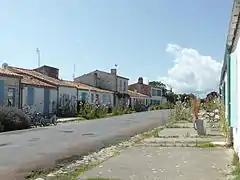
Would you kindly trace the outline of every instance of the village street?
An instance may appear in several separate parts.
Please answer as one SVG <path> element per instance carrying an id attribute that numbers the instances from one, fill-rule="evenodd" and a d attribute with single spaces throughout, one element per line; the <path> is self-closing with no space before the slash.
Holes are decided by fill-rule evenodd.
<path id="1" fill-rule="evenodd" d="M 135 134 L 143 132 L 166 123 L 169 111 L 167 110 L 162 110 L 160 111 L 144 112 L 100 119 L 75 123 L 68 123 L 59 125 L 54 127 L 40 128 L 20 131 L 10 132 L 0 134 L 0 175 L 1 179 L 12 179 L 16 178 L 19 179 L 34 168 L 46 167 L 50 167 L 55 164 L 62 163 L 61 159 L 65 159 L 67 157 L 71 157 L 72 160 L 80 155 L 86 154 L 91 151 L 94 151 L 106 145 L 126 139 Z"/>

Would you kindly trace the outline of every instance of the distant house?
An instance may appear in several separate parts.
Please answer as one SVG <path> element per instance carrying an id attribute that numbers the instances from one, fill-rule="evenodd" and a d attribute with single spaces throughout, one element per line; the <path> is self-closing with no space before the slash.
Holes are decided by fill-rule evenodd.
<path id="1" fill-rule="evenodd" d="M 153 104 L 151 105 L 158 104 L 165 104 L 167 101 L 166 97 L 163 96 L 163 87 L 157 87 L 149 85 L 143 83 L 143 78 L 139 76 L 138 81 L 139 82 L 129 85 L 129 90 L 136 91 L 140 93 L 151 97 L 147 100 L 147 104 Z"/>
<path id="2" fill-rule="evenodd" d="M 0 105 L 3 106 L 20 107 L 20 87 L 22 76 L 18 74 L 12 72 L 6 69 L 5 70 L 5 65 L 3 65 L 3 68 L 0 68 Z"/>
<path id="3" fill-rule="evenodd" d="M 110 91 L 113 91 L 114 93 L 114 104 L 117 105 L 126 105 L 129 97 L 128 92 L 128 78 L 117 75 L 117 69 L 111 69 L 111 71 L 110 73 L 98 70 L 91 72 L 75 78 L 74 81 L 90 85 L 91 86 Z"/>
<path id="4" fill-rule="evenodd" d="M 134 91 L 128 90 L 129 95 L 130 97 L 129 101 L 129 105 L 133 106 L 137 104 L 139 104 L 148 105 L 148 101 L 150 98 L 150 96 L 145 95 Z"/>

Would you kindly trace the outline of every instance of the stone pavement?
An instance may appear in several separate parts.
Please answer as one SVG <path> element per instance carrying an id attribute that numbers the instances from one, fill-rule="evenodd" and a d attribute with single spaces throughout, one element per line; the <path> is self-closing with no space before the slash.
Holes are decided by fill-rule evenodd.
<path id="1" fill-rule="evenodd" d="M 212 141 L 223 141 L 226 139 L 221 136 L 216 134 L 216 132 L 205 137 L 198 137 L 195 130 L 192 127 L 192 123 L 185 123 L 182 129 L 179 124 L 174 128 L 167 128 L 159 132 L 159 134 L 154 137 L 144 140 L 137 144 L 133 147 L 125 149 L 121 154 L 110 159 L 98 166 L 82 174 L 77 180 L 87 180 L 90 178 L 106 178 L 122 180 L 197 180 L 225 180 L 229 178 L 226 175 L 230 170 L 231 159 L 232 151 L 223 147 L 205 147 Z"/>

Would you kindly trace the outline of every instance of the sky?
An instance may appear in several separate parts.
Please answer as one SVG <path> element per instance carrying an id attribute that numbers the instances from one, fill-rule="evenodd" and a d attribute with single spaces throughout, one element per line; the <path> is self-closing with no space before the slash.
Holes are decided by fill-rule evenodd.
<path id="1" fill-rule="evenodd" d="M 37 68 L 38 62 L 36 48 L 40 48 L 41 60 L 41 65 L 47 65 L 59 68 L 60 72 L 60 78 L 69 80 L 81 75 L 97 69 L 109 72 L 117 63 L 118 67 L 118 74 L 130 78 L 129 83 L 135 83 L 139 76 L 144 77 L 144 81 L 160 80 L 172 87 L 175 92 L 204 92 L 216 89 L 219 79 L 231 13 L 232 0 L 225 1 L 205 0 L 184 0 L 180 1 L 158 0 L 62 0 L 2 0 L 0 7 L 0 63 L 7 63 L 12 66 L 16 66 L 24 68 Z"/>

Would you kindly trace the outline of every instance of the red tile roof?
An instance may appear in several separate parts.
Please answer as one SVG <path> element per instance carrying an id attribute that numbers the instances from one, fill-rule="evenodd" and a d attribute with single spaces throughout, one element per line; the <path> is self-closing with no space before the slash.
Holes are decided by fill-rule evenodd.
<path id="1" fill-rule="evenodd" d="M 92 91 L 103 93 L 111 93 L 113 94 L 114 92 L 106 90 L 105 90 L 91 86 L 90 86 L 86 84 L 81 83 L 72 81 L 68 81 L 64 80 L 65 83 L 68 83 L 72 85 L 76 85 L 75 86 L 77 89 L 89 91 L 89 90 Z"/>
<path id="2" fill-rule="evenodd" d="M 33 77 L 25 75 L 24 74 L 22 80 L 21 78 L 21 83 L 31 85 L 43 87 L 56 88 L 57 88 L 57 87 L 44 82 L 37 79 Z"/>
<path id="3" fill-rule="evenodd" d="M 54 87 L 55 86 L 61 86 L 72 87 L 83 90 L 87 90 L 94 91 L 102 93 L 113 93 L 112 91 L 104 90 L 87 85 L 82 83 L 78 83 L 73 81 L 62 80 L 53 78 L 42 74 L 33 70 L 29 69 L 20 68 L 16 67 L 8 66 L 8 68 L 12 71 L 16 73 L 23 74 L 34 78 L 44 83 Z"/>
<path id="4" fill-rule="evenodd" d="M 38 79 L 39 80 L 44 81 L 46 83 L 50 84 L 54 86 L 59 86 L 57 85 L 62 86 L 71 87 L 75 87 L 77 86 L 70 84 L 72 83 L 67 83 L 64 81 L 50 77 L 42 74 L 33 70 L 29 69 L 20 68 L 16 67 L 8 66 L 8 67 L 10 70 L 16 72 L 14 73 L 24 74 Z"/>
<path id="5" fill-rule="evenodd" d="M 6 69 L 0 68 L 0 75 L 13 77 L 22 78 L 22 76 L 21 75 L 10 71 Z"/>
<path id="6" fill-rule="evenodd" d="M 140 93 L 129 90 L 128 91 L 128 95 L 129 93 L 130 97 L 138 97 L 145 98 L 149 98 L 151 97 Z"/>

